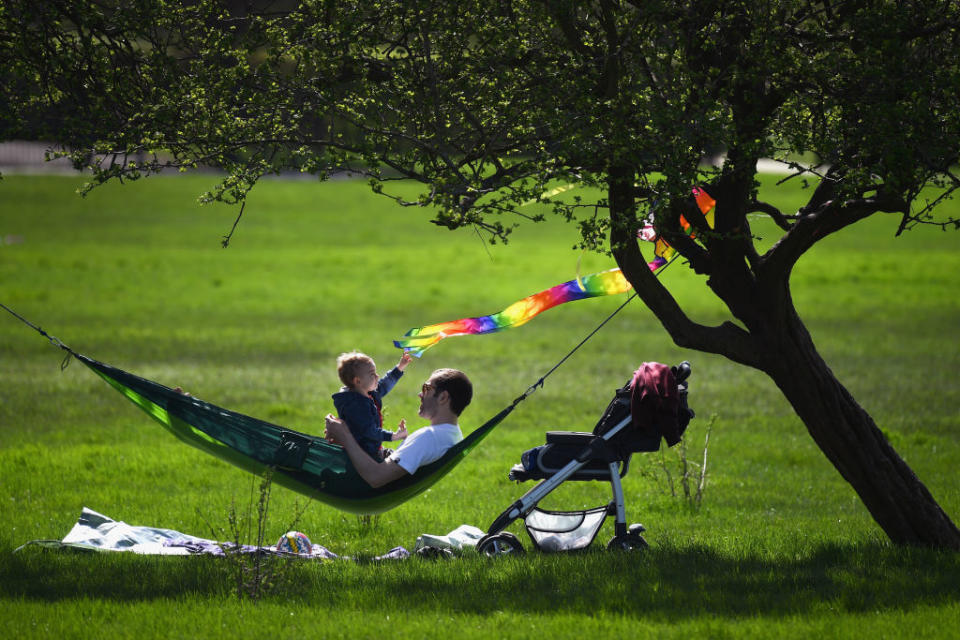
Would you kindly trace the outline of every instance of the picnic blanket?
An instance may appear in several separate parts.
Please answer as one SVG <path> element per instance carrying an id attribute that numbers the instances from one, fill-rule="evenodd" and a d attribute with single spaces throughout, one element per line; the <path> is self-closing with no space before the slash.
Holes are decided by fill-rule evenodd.
<path id="1" fill-rule="evenodd" d="M 133 526 L 121 521 L 117 521 L 84 506 L 77 521 L 63 540 L 32 540 L 17 548 L 15 552 L 32 545 L 55 549 L 73 549 L 106 552 L 128 552 L 147 555 L 182 556 L 202 555 L 223 556 L 227 550 L 233 551 L 236 546 L 233 542 L 225 542 L 194 536 L 170 529 L 145 526 Z M 445 535 L 423 534 L 417 537 L 414 552 L 425 556 L 424 551 L 439 550 L 459 551 L 473 547 L 484 534 L 482 530 L 465 524 Z M 240 545 L 239 553 L 258 553 L 318 560 L 351 559 L 336 554 L 322 545 L 312 543 L 311 552 L 299 554 L 279 551 L 273 546 Z M 403 547 L 398 546 L 381 555 L 377 556 L 373 560 L 403 559 L 412 555 Z"/>
<path id="2" fill-rule="evenodd" d="M 18 551 L 29 545 L 36 545 L 47 548 L 70 548 L 106 552 L 129 552 L 147 555 L 185 556 L 198 555 L 224 556 L 226 550 L 233 550 L 236 545 L 230 542 L 217 541 L 186 534 L 170 529 L 145 526 L 133 526 L 121 521 L 116 521 L 84 506 L 78 521 L 62 540 L 36 540 L 28 542 L 14 551 Z M 278 551 L 275 547 L 241 545 L 239 551 L 243 553 L 258 553 L 323 560 L 339 559 L 338 555 L 319 544 L 312 544 L 312 552 L 299 554 Z M 396 547 L 375 559 L 401 559 L 411 555 L 404 547 Z"/>

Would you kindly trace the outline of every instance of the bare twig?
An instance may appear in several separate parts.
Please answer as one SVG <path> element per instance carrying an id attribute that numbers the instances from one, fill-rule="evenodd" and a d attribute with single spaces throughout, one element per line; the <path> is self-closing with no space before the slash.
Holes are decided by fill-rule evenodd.
<path id="1" fill-rule="evenodd" d="M 699 480 L 695 500 L 697 505 L 701 504 L 703 492 L 706 486 L 707 468 L 707 464 L 709 441 L 711 431 L 716 418 L 716 414 L 712 414 L 707 426 L 704 443 L 703 458 L 699 473 Z"/>
<path id="2" fill-rule="evenodd" d="M 244 200 L 241 204 L 240 211 L 234 223 L 230 232 L 223 238 L 222 243 L 222 248 L 227 248 L 241 218 L 244 210 L 246 201 Z"/>

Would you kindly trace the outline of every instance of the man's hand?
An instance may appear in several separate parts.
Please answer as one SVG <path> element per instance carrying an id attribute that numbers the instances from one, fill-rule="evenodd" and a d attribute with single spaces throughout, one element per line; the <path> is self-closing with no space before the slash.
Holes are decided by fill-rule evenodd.
<path id="1" fill-rule="evenodd" d="M 328 414 L 325 419 L 326 427 L 324 437 L 329 443 L 344 446 L 346 436 L 350 436 L 349 429 L 345 423 L 331 414 Z"/>
<path id="2" fill-rule="evenodd" d="M 381 462 L 376 461 L 359 447 L 345 423 L 329 413 L 325 418 L 326 426 L 324 437 L 328 442 L 342 446 L 358 474 L 372 487 L 380 487 L 407 475 L 407 471 L 397 464 L 391 459 Z M 405 429 L 405 424 L 401 423 L 401 426 Z"/>

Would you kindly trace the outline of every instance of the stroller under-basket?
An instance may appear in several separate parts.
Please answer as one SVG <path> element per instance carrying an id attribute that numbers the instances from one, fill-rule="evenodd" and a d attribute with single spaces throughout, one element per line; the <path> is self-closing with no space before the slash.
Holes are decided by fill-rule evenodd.
<path id="1" fill-rule="evenodd" d="M 632 453 L 657 451 L 663 438 L 670 447 L 678 442 L 694 413 L 687 405 L 688 379 L 691 372 L 690 363 L 684 362 L 674 367 L 656 363 L 644 363 L 617 393 L 592 432 L 550 431 L 546 433 L 546 444 L 523 453 L 522 462 L 511 469 L 509 479 L 518 481 L 541 480 L 538 484 L 497 517 L 477 546 L 478 553 L 491 556 L 523 552 L 523 546 L 517 537 L 504 529 L 519 518 L 523 518 L 526 529 L 535 547 L 545 551 L 569 551 L 587 548 L 592 543 L 607 515 L 615 515 L 615 534 L 608 544 L 608 549 L 641 549 L 647 547 L 642 524 L 627 526 L 621 478 L 627 474 Z M 539 509 L 537 504 L 566 480 L 581 481 L 610 481 L 614 499 L 607 505 L 581 511 L 549 511 Z"/>

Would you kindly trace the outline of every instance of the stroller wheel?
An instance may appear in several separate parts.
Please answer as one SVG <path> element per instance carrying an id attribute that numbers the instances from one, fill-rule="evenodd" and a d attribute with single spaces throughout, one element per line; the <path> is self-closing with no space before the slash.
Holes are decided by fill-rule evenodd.
<path id="1" fill-rule="evenodd" d="M 504 555 L 518 555 L 524 553 L 524 549 L 521 543 L 517 537 L 511 533 L 507 532 L 501 532 L 496 534 L 484 536 L 477 544 L 476 548 L 479 553 L 484 556 L 493 557 Z"/>
<path id="2" fill-rule="evenodd" d="M 627 534 L 615 537 L 610 540 L 607 546 L 607 550 L 624 551 L 641 551 L 647 549 L 649 546 L 645 539 L 640 535 L 636 533 L 627 533 Z"/>

